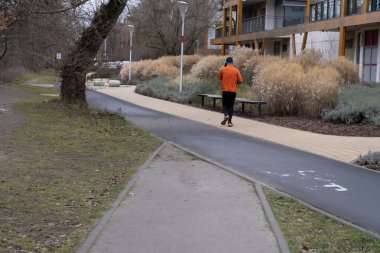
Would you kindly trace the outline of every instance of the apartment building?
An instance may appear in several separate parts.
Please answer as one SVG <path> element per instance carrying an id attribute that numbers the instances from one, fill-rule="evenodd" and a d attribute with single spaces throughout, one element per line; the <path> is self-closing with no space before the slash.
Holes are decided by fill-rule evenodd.
<path id="1" fill-rule="evenodd" d="M 260 49 L 260 53 L 285 57 L 291 57 L 296 55 L 306 48 L 313 48 L 320 49 L 327 57 L 344 56 L 358 64 L 362 80 L 368 82 L 380 82 L 380 50 L 378 42 L 380 38 L 380 0 L 223 0 L 223 20 L 217 29 L 215 39 L 211 40 L 213 45 L 221 45 L 221 53 L 225 54 L 238 45 Z"/>

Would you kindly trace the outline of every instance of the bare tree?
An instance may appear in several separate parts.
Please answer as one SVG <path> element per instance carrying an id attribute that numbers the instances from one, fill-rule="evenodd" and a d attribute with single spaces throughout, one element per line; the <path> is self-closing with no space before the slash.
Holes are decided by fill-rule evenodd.
<path id="1" fill-rule="evenodd" d="M 106 39 L 109 33 L 115 24 L 119 16 L 123 11 L 128 0 L 109 0 L 107 4 L 102 4 L 96 13 L 88 28 L 85 29 L 81 35 L 75 46 L 69 54 L 62 69 L 62 75 L 61 98 L 65 104 L 77 104 L 81 106 L 87 106 L 85 91 L 85 75 L 87 70 L 93 61 L 104 39 Z"/>
<path id="2" fill-rule="evenodd" d="M 67 49 L 68 45 L 72 45 L 75 38 L 77 38 L 81 29 L 77 24 L 82 24 L 78 20 L 74 9 L 69 9 L 65 12 L 57 12 L 55 11 L 71 6 L 67 0 L 48 1 L 42 0 L 0 0 L 0 19 L 5 20 L 4 16 L 9 16 L 13 17 L 12 22 L 6 23 L 6 29 L 0 29 L 0 69 L 0 78 L 4 78 L 4 73 L 8 72 L 14 75 L 22 74 L 16 71 L 37 71 L 46 68 L 51 68 L 57 62 L 54 58 L 55 52 L 60 52 L 64 53 Z M 4 10 L 11 14 L 4 15 Z M 49 9 L 52 13 L 46 13 Z M 46 12 L 43 14 L 38 12 Z"/>
<path id="3" fill-rule="evenodd" d="M 9 25 L 13 23 L 16 19 L 14 15 L 11 11 L 8 10 L 7 6 L 8 4 L 4 1 L 0 1 L 0 60 L 6 55 L 8 48 L 8 40 L 5 31 L 8 27 Z"/>
<path id="4" fill-rule="evenodd" d="M 177 4 L 177 0 L 163 0 L 159 1 L 153 0 L 142 0 L 136 5 L 130 7 L 131 18 L 128 20 L 136 26 L 136 40 L 143 46 L 149 48 L 161 55 L 175 55 L 179 54 L 180 43 L 179 38 L 181 34 L 181 21 Z M 210 25 L 217 10 L 216 6 L 217 0 L 188 0 L 189 6 L 186 16 L 185 31 L 186 40 L 184 53 L 188 53 L 196 46 L 196 40 L 202 39 Z"/>

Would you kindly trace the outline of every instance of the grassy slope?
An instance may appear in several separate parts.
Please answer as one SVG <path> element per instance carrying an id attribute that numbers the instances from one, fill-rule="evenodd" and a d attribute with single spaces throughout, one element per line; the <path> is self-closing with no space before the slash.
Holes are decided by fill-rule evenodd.
<path id="1" fill-rule="evenodd" d="M 377 239 L 370 235 L 338 222 L 329 218 L 306 207 L 300 203 L 290 198 L 268 189 L 264 187 L 264 191 L 272 209 L 275 217 L 280 226 L 288 243 L 291 252 L 296 253 L 310 252 L 331 253 L 347 253 L 380 252 L 380 240 Z"/>
<path id="2" fill-rule="evenodd" d="M 7 149 L 8 159 L 0 164 L 0 252 L 17 252 L 21 250 L 36 251 L 72 252 L 84 239 L 89 230 L 111 204 L 137 169 L 161 143 L 158 139 L 136 128 L 117 115 L 62 107 L 59 102 L 41 96 L 34 100 L 18 104 L 17 111 L 27 117 L 26 123 L 13 135 L 8 137 L 4 143 L 0 144 L 0 149 Z M 35 94 L 57 92 L 53 90 L 30 87 L 24 87 Z"/>

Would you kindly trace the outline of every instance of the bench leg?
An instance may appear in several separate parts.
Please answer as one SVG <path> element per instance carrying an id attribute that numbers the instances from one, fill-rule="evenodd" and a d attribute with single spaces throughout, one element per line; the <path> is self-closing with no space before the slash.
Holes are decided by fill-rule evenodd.
<path id="1" fill-rule="evenodd" d="M 202 95 L 201 100 L 201 105 L 203 108 L 204 104 L 204 97 Z"/>
<path id="2" fill-rule="evenodd" d="M 242 101 L 242 113 L 244 113 L 245 105 L 244 101 L 243 103 Z"/>
<path id="3" fill-rule="evenodd" d="M 216 105 L 216 98 L 213 98 L 213 106 L 215 109 Z"/>
<path id="4" fill-rule="evenodd" d="M 262 117 L 262 106 L 259 102 L 258 107 L 259 117 Z"/>

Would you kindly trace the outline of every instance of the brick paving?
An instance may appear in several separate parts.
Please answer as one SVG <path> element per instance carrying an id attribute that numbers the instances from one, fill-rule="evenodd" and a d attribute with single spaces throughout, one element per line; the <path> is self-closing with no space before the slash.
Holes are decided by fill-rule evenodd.
<path id="1" fill-rule="evenodd" d="M 171 102 L 140 95 L 134 92 L 135 86 L 124 86 L 126 87 L 108 88 L 98 88 L 97 91 L 137 105 L 199 122 L 221 128 L 264 140 L 323 156 L 345 162 L 350 162 L 358 157 L 359 154 L 365 154 L 369 151 L 380 151 L 380 137 L 350 137 L 326 135 L 314 133 L 293 129 L 273 125 L 249 119 L 234 116 L 234 127 L 230 128 L 220 125 L 223 115 L 220 113 L 203 109 Z"/>

